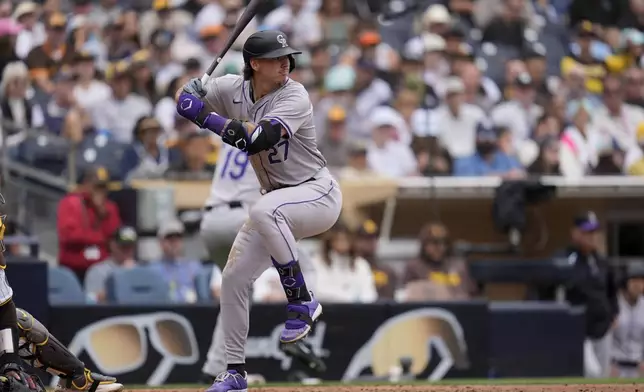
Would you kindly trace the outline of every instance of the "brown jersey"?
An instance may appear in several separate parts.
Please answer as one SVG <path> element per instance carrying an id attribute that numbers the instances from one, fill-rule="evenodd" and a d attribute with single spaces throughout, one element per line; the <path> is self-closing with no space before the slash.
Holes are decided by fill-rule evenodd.
<path id="1" fill-rule="evenodd" d="M 63 46 L 55 50 L 48 45 L 48 43 L 45 43 L 32 49 L 29 53 L 25 62 L 29 69 L 29 72 L 31 79 L 44 77 L 50 79 L 59 72 L 64 65 L 70 65 L 73 56 L 73 52 L 70 48 Z"/>
<path id="2" fill-rule="evenodd" d="M 452 299 L 464 299 L 468 298 L 473 290 L 465 262 L 460 259 L 448 259 L 440 263 L 429 263 L 418 258 L 407 263 L 403 278 L 403 283 L 407 284 L 411 282 L 423 281 L 428 282 L 447 291 Z"/>

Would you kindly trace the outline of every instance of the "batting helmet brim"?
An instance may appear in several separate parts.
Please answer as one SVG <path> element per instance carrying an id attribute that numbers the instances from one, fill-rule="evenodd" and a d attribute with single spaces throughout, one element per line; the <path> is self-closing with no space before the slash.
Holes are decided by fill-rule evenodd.
<path id="1" fill-rule="evenodd" d="M 283 48 L 278 49 L 259 55 L 252 55 L 251 53 L 251 58 L 262 58 L 266 59 L 277 58 L 290 55 L 298 54 L 302 54 L 302 52 L 297 50 L 290 47 L 285 47 Z"/>

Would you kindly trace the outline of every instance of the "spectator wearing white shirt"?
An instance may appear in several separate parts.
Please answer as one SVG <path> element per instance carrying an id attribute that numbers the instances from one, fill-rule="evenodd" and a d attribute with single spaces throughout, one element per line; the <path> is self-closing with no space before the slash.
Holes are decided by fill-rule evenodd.
<path id="1" fill-rule="evenodd" d="M 395 178 L 417 175 L 418 173 L 417 161 L 410 146 L 400 141 L 395 140 L 397 135 L 403 132 L 396 127 L 400 126 L 401 117 L 393 115 L 391 112 L 375 111 L 370 121 L 372 134 L 372 139 L 367 149 L 367 161 L 371 169 L 378 174 Z"/>
<path id="2" fill-rule="evenodd" d="M 119 62 L 109 67 L 106 77 L 109 81 L 111 89 L 111 97 L 107 100 L 97 109 L 92 112 L 95 126 L 99 130 L 109 131 L 119 143 L 130 143 L 132 140 L 132 130 L 139 119 L 152 113 L 152 107 L 149 101 L 138 95 L 132 93 L 132 83 L 131 78 L 128 72 L 128 65 L 124 62 Z"/>
<path id="3" fill-rule="evenodd" d="M 452 19 L 446 7 L 441 4 L 434 4 L 429 6 L 422 17 L 422 30 L 420 34 L 410 39 L 405 45 L 405 52 L 409 55 L 423 55 L 425 43 L 424 43 L 426 35 L 441 36 L 447 32 L 452 21 Z"/>
<path id="4" fill-rule="evenodd" d="M 100 110 L 100 106 L 111 97 L 111 91 L 108 85 L 102 81 L 96 79 L 96 70 L 94 62 L 94 56 L 87 52 L 78 52 L 74 58 L 74 69 L 78 79 L 73 91 L 74 97 L 78 105 L 89 112 L 96 110 Z"/>
<path id="5" fill-rule="evenodd" d="M 568 117 L 572 124 L 565 128 L 561 136 L 560 153 L 560 170 L 564 176 L 578 178 L 591 173 L 593 169 L 598 163 L 598 147 L 600 143 L 600 136 L 593 124 L 591 113 L 591 104 L 585 100 L 572 102 L 569 107 Z"/>
<path id="6" fill-rule="evenodd" d="M 543 113 L 543 108 L 535 103 L 536 93 L 531 76 L 526 72 L 522 73 L 514 80 L 511 100 L 501 103 L 494 108 L 491 113 L 491 119 L 495 125 L 509 128 L 513 134 L 513 144 L 519 149 L 523 141 L 530 138 L 532 130 Z"/>
<path id="7" fill-rule="evenodd" d="M 202 1 L 203 5 L 195 17 L 193 26 L 195 31 L 199 31 L 208 26 L 215 25 L 219 25 L 223 23 L 226 13 L 222 3 L 230 3 L 231 1 L 210 0 Z M 237 2 L 237 0 L 232 0 L 232 2 Z"/>
<path id="8" fill-rule="evenodd" d="M 613 140 L 617 143 L 622 150 L 628 150 L 637 145 L 637 128 L 644 124 L 644 109 L 637 106 L 628 104 L 624 102 L 624 83 L 621 78 L 614 76 L 608 76 L 604 82 L 602 101 L 602 105 L 594 111 L 595 115 L 594 117 L 597 129 L 601 138 L 601 150 L 606 150 L 611 149 Z"/>
<path id="9" fill-rule="evenodd" d="M 377 293 L 371 268 L 366 260 L 361 257 L 356 257 L 353 247 L 351 234 L 347 228 L 342 225 L 338 224 L 328 232 L 322 242 L 321 252 L 313 256 L 312 261 L 316 271 L 317 281 L 316 297 L 322 302 L 331 303 L 370 303 L 377 300 Z"/>
<path id="10" fill-rule="evenodd" d="M 431 111 L 429 120 L 430 134 L 437 137 L 441 146 L 445 148 L 452 158 L 463 158 L 473 155 L 476 151 L 476 133 L 477 125 L 484 121 L 486 117 L 482 109 L 477 106 L 469 104 L 463 102 L 464 98 L 464 85 L 461 79 L 457 77 L 450 77 L 446 82 L 444 103 L 432 112 Z"/>
<path id="11" fill-rule="evenodd" d="M 482 75 L 480 69 L 473 63 L 465 63 L 460 69 L 460 77 L 462 78 L 465 90 L 464 92 L 465 96 L 464 99 L 466 103 L 476 105 L 486 112 L 488 112 L 502 99 L 502 93 L 496 84 L 488 77 Z"/>
<path id="12" fill-rule="evenodd" d="M 356 90 L 355 99 L 355 110 L 357 115 L 363 119 L 368 119 L 371 115 L 373 109 L 389 102 L 393 97 L 393 92 L 388 83 L 377 77 L 377 71 L 375 63 L 367 59 L 360 59 L 356 67 L 354 92 Z M 356 132 L 365 131 L 360 129 L 350 129 L 350 131 Z"/>
<path id="13" fill-rule="evenodd" d="M 2 73 L 2 77 L 0 80 L 0 121 L 1 119 L 0 129 L 4 134 L 6 138 L 6 143 L 8 147 L 12 147 L 16 146 L 24 140 L 26 136 L 26 130 L 30 128 L 41 128 L 44 124 L 44 115 L 40 106 L 33 104 L 28 97 L 29 79 L 29 75 L 27 67 L 23 62 L 13 62 L 6 65 Z M 0 147 L 5 140 L 3 138 L 0 142 Z"/>
<path id="14" fill-rule="evenodd" d="M 369 117 L 369 120 L 372 124 L 384 122 L 393 126 L 393 132 L 391 135 L 392 140 L 402 143 L 406 145 L 411 145 L 412 139 L 412 132 L 410 128 L 410 125 L 402 115 L 396 108 L 389 106 L 380 106 L 373 109 Z"/>
<path id="15" fill-rule="evenodd" d="M 313 11 L 304 7 L 304 0 L 285 0 L 283 5 L 275 9 L 267 14 L 263 21 L 263 25 L 271 29 L 281 30 L 289 36 L 294 47 L 304 47 L 314 45 L 320 42 L 323 38 L 322 31 L 318 17 Z"/>
<path id="16" fill-rule="evenodd" d="M 46 37 L 46 33 L 44 25 L 38 21 L 39 6 L 35 3 L 31 2 L 21 2 L 16 8 L 12 16 L 14 20 L 22 26 L 22 30 L 18 34 L 16 38 L 15 52 L 19 59 L 25 59 L 31 50 L 45 42 Z"/>
<path id="17" fill-rule="evenodd" d="M 176 133 L 176 127 L 175 127 L 177 118 L 176 105 L 174 97 L 178 89 L 189 81 L 189 78 L 185 77 L 177 77 L 172 80 L 169 85 L 165 95 L 156 104 L 154 108 L 154 116 L 160 123 L 163 127 L 165 131 L 164 139 L 169 140 L 179 137 Z"/>

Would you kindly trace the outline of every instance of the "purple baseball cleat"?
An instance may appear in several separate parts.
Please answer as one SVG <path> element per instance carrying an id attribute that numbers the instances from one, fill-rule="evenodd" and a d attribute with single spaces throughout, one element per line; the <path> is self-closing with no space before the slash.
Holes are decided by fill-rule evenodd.
<path id="1" fill-rule="evenodd" d="M 315 323 L 322 313 L 322 306 L 314 297 L 312 292 L 311 295 L 311 301 L 303 301 L 299 303 L 289 303 L 287 306 L 287 310 L 288 318 L 285 324 L 285 326 L 280 336 L 280 341 L 283 343 L 291 343 L 305 338 L 309 333 L 314 322 Z"/>
<path id="2" fill-rule="evenodd" d="M 228 370 L 228 371 L 221 373 L 216 377 L 214 382 L 212 386 L 207 389 L 206 392 L 247 392 L 248 390 L 247 380 L 245 371 L 243 375 L 234 370 Z"/>

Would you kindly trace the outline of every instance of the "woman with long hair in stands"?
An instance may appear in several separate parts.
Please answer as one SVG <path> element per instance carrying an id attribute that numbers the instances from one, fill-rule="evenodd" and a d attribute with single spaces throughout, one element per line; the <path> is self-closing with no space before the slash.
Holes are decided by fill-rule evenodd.
<path id="1" fill-rule="evenodd" d="M 360 303 L 369 303 L 377 300 L 377 294 L 373 274 L 368 262 L 363 258 L 355 255 L 353 240 L 353 234 L 345 225 L 338 224 L 333 228 L 325 233 L 320 252 L 312 257 L 317 276 L 317 287 L 316 296 L 322 301 L 329 302 Z"/>

